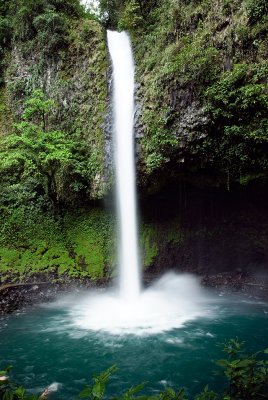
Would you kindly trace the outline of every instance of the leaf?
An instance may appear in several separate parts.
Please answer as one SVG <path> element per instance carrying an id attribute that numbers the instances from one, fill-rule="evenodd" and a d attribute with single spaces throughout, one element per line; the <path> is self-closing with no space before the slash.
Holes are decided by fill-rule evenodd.
<path id="1" fill-rule="evenodd" d="M 80 398 L 90 398 L 92 393 L 92 389 L 91 387 L 87 387 L 83 389 L 84 390 L 80 392 L 79 397 Z"/>
<path id="2" fill-rule="evenodd" d="M 6 390 L 3 396 L 3 400 L 12 400 L 14 399 L 14 395 L 13 391 L 9 390 Z"/>
<path id="3" fill-rule="evenodd" d="M 171 388 L 169 387 L 165 389 L 160 395 L 159 399 L 164 400 L 169 400 L 174 399 L 176 398 L 176 394 L 174 390 Z"/>
<path id="4" fill-rule="evenodd" d="M 4 370 L 0 371 L 0 376 L 5 376 L 7 374 L 7 370 Z"/>
<path id="5" fill-rule="evenodd" d="M 117 369 L 116 365 L 114 365 L 112 366 L 98 376 L 94 377 L 96 383 L 98 381 L 107 382 L 111 375 L 116 371 L 117 371 Z"/>
<path id="6" fill-rule="evenodd" d="M 252 365 L 253 361 L 249 359 L 244 359 L 246 360 L 238 360 L 239 362 L 237 364 L 238 367 L 243 368 L 247 367 Z"/>
<path id="7" fill-rule="evenodd" d="M 98 399 L 102 399 L 103 396 L 105 391 L 105 386 L 104 382 L 100 382 L 100 381 L 95 383 L 92 389 L 92 395 Z"/>
<path id="8" fill-rule="evenodd" d="M 176 396 L 176 399 L 179 400 L 185 400 L 183 399 L 187 400 L 185 398 L 185 391 L 183 387 L 182 389 L 180 389 Z"/>
<path id="9" fill-rule="evenodd" d="M 18 397 L 19 399 L 23 399 L 26 391 L 25 390 L 22 386 L 21 386 L 17 388 L 15 392 L 15 393 Z"/>
<path id="10" fill-rule="evenodd" d="M 122 397 L 125 399 L 131 399 L 133 396 L 135 394 L 143 389 L 147 382 L 144 382 L 140 384 L 132 387 L 123 394 Z"/>

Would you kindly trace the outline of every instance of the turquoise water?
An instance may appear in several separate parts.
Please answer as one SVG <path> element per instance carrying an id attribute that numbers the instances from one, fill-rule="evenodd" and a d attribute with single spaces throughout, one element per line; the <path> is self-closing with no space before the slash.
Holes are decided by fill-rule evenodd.
<path id="1" fill-rule="evenodd" d="M 101 372 L 115 363 L 119 369 L 112 378 L 108 388 L 109 394 L 116 394 L 133 385 L 147 381 L 144 393 L 153 393 L 162 389 L 167 385 L 177 389 L 184 386 L 190 395 L 195 394 L 207 384 L 214 389 L 222 389 L 224 379 L 213 372 L 221 370 L 215 364 L 215 360 L 223 357 L 222 344 L 226 339 L 237 337 L 247 342 L 247 347 L 250 352 L 268 347 L 268 304 L 260 301 L 238 298 L 220 298 L 210 306 L 214 309 L 213 316 L 190 321 L 180 328 L 152 335 L 113 335 L 106 332 L 84 330 L 72 324 L 67 307 L 41 306 L 0 319 L 0 351 L 1 367 L 11 363 L 14 367 L 13 376 L 15 380 L 34 392 L 39 392 L 54 382 L 60 383 L 58 392 L 53 394 L 52 399 L 75 399 L 85 384 L 90 382 L 93 374 Z"/>

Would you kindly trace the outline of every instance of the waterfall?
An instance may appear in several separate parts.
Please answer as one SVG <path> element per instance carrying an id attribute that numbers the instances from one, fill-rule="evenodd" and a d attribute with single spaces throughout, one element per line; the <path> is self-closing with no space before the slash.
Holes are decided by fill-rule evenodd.
<path id="1" fill-rule="evenodd" d="M 117 209 L 119 224 L 119 246 L 118 253 L 119 265 L 120 293 L 121 297 L 127 300 L 135 300 L 139 296 L 140 290 L 140 273 L 137 228 L 137 219 L 135 169 L 134 140 L 134 89 L 135 83 L 134 79 L 135 69 L 130 40 L 127 33 L 108 31 L 108 45 L 113 67 L 113 113 L 114 153 L 116 173 L 116 187 Z"/>
<path id="2" fill-rule="evenodd" d="M 116 173 L 117 209 L 119 224 L 119 240 L 118 253 L 120 277 L 119 288 L 109 288 L 98 293 L 94 291 L 77 299 L 77 293 L 72 301 L 70 313 L 76 327 L 97 331 L 103 330 L 113 334 L 154 334 L 182 327 L 188 321 L 211 315 L 211 311 L 207 307 L 207 296 L 202 290 L 197 279 L 193 277 L 184 275 L 167 274 L 149 287 L 141 291 L 137 229 L 134 141 L 134 75 L 135 71 L 130 41 L 127 34 L 108 31 L 108 45 L 113 67 L 113 116 L 114 150 Z"/>

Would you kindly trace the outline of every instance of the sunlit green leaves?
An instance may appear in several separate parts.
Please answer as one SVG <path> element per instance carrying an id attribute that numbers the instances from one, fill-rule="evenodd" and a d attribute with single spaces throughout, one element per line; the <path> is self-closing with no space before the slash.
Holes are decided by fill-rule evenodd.
<path id="1" fill-rule="evenodd" d="M 92 400 L 101 400 L 104 396 L 107 382 L 108 382 L 113 373 L 117 370 L 117 366 L 113 366 L 108 369 L 99 375 L 95 377 L 94 378 L 94 383 L 92 386 L 88 386 L 80 393 L 79 397 L 82 398 L 86 398 Z"/>
<path id="2" fill-rule="evenodd" d="M 261 399 L 267 397 L 267 389 L 268 373 L 267 360 L 260 359 L 261 352 L 250 355 L 246 355 L 244 352 L 244 343 L 239 341 L 238 339 L 232 339 L 224 344 L 224 352 L 228 354 L 228 358 L 218 361 L 217 364 L 223 368 L 225 376 L 228 378 L 229 383 L 229 387 L 226 392 L 227 397 L 234 400 Z M 263 356 L 267 354 L 265 350 L 262 354 Z"/>
<path id="3" fill-rule="evenodd" d="M 72 202 L 81 191 L 86 192 L 90 187 L 92 178 L 96 172 L 96 155 L 92 152 L 88 143 L 76 135 L 70 137 L 64 132 L 56 130 L 48 130 L 49 115 L 53 112 L 54 103 L 38 89 L 25 104 L 25 108 L 21 121 L 15 124 L 14 132 L 1 138 L 0 145 L 0 183 L 2 190 L 2 203 L 8 204 L 12 207 L 18 204 L 18 200 L 23 202 L 30 198 L 37 200 L 38 197 L 43 198 L 44 205 L 50 203 L 54 207 L 61 202 Z M 14 193 L 14 197 L 12 201 L 12 193 Z"/>

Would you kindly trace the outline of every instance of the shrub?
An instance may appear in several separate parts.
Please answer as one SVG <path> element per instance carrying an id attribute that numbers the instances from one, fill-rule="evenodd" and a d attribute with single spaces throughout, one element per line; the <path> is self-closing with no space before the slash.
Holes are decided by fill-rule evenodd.
<path id="1" fill-rule="evenodd" d="M 2 138 L 0 144 L 0 169 L 1 173 L 0 184 L 3 194 L 1 200 L 2 206 L 12 208 L 19 205 L 29 204 L 29 198 L 35 204 L 50 204 L 54 211 L 58 210 L 59 204 L 71 203 L 78 197 L 79 193 L 85 193 L 90 186 L 91 178 L 94 173 L 94 161 L 89 144 L 79 138 L 74 134 L 71 139 L 65 132 L 48 129 L 49 118 L 54 108 L 54 103 L 44 95 L 42 91 L 36 90 L 25 104 L 25 109 L 21 121 L 15 125 L 15 131 Z"/>
<path id="2" fill-rule="evenodd" d="M 47 10 L 46 12 L 34 18 L 33 23 L 34 28 L 37 32 L 37 41 L 40 47 L 46 54 L 51 55 L 58 50 L 63 47 L 67 44 L 67 38 L 66 34 L 68 30 L 68 21 L 65 15 L 61 13 L 50 10 Z"/>
<path id="3" fill-rule="evenodd" d="M 267 116 L 268 104 L 268 99 L 266 88 L 265 77 L 267 73 L 267 62 L 262 65 L 246 64 L 239 64 L 234 66 L 233 70 L 224 72 L 219 80 L 205 91 L 205 95 L 209 105 L 207 109 L 210 113 L 215 127 L 209 138 L 205 139 L 203 143 L 203 149 L 207 158 L 211 159 L 213 154 L 214 161 L 220 166 L 221 170 L 236 179 L 240 179 L 242 175 L 247 175 L 251 172 L 255 176 L 260 173 L 267 174 L 268 161 L 267 157 L 268 141 L 268 120 Z"/>
<path id="4" fill-rule="evenodd" d="M 268 5 L 267 0 L 249 0 L 247 4 L 247 12 L 250 24 L 253 24 L 260 20 L 261 20 L 264 15 L 268 14 Z"/>

